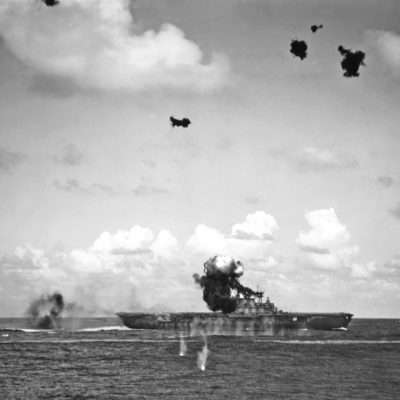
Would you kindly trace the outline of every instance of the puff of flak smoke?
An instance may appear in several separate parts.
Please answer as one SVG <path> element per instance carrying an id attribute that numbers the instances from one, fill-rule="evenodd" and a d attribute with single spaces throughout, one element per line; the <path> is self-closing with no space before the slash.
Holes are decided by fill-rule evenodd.
<path id="1" fill-rule="evenodd" d="M 181 127 L 186 128 L 191 124 L 191 120 L 190 119 L 185 117 L 186 118 L 179 119 L 172 116 L 170 116 L 170 122 L 172 127 Z"/>
<path id="2" fill-rule="evenodd" d="M 339 53 L 343 56 L 341 63 L 342 70 L 344 71 L 343 76 L 348 77 L 359 77 L 359 70 L 360 66 L 365 66 L 364 59 L 365 61 L 365 53 L 361 51 L 357 50 L 358 51 L 353 51 L 349 49 L 344 48 L 343 46 L 339 46 L 338 49 Z"/>
<path id="3" fill-rule="evenodd" d="M 42 1 L 46 6 L 51 7 L 55 6 L 59 4 L 59 0 L 42 0 Z"/>
<path id="4" fill-rule="evenodd" d="M 310 30 L 313 32 L 311 33 L 316 33 L 318 30 L 323 28 L 323 24 L 319 24 L 321 25 L 311 25 Z"/>
<path id="5" fill-rule="evenodd" d="M 302 60 L 306 58 L 307 56 L 307 51 L 308 47 L 306 42 L 302 40 L 292 40 L 290 48 L 290 52 L 296 57 L 298 57 Z"/>
<path id="6" fill-rule="evenodd" d="M 56 329 L 60 327 L 60 321 L 61 315 L 64 309 L 64 301 L 63 297 L 61 293 L 56 292 L 50 295 L 43 295 L 39 298 L 33 301 L 30 305 L 27 311 L 28 316 L 30 319 L 31 326 L 38 329 Z"/>
<path id="7" fill-rule="evenodd" d="M 203 299 L 207 304 L 209 309 L 213 311 L 221 310 L 225 313 L 230 313 L 236 310 L 237 304 L 237 296 L 232 296 L 232 290 L 236 291 L 237 295 L 241 295 L 246 298 L 259 294 L 251 289 L 240 284 L 238 278 L 243 275 L 243 266 L 241 262 L 230 257 L 217 255 L 211 258 L 204 263 L 204 275 L 194 274 L 193 277 L 195 281 L 203 290 Z"/>

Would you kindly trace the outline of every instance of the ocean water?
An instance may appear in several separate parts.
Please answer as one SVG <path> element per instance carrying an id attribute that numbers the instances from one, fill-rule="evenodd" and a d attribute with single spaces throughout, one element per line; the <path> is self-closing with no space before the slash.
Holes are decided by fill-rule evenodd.
<path id="1" fill-rule="evenodd" d="M 274 399 L 320 400 L 329 399 L 384 399 L 400 400 L 400 320 L 384 319 L 355 319 L 347 331 L 300 331 L 276 337 L 224 337 L 218 336 L 181 338 L 169 332 L 126 329 L 116 318 L 66 320 L 62 331 L 39 331 L 26 329 L 28 325 L 25 319 L 0 319 L 0 399 L 203 399 L 255 400 Z"/>

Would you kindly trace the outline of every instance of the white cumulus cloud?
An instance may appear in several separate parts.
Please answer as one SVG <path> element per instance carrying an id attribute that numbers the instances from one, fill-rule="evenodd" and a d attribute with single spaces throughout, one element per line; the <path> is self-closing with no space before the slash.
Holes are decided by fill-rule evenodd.
<path id="1" fill-rule="evenodd" d="M 149 30 L 140 34 L 129 9 L 129 0 L 63 0 L 55 7 L 46 7 L 41 1 L 23 0 L 3 0 L 0 5 L 0 33 L 13 53 L 26 64 L 35 68 L 38 72 L 69 79 L 79 86 L 86 88 L 133 91 L 158 87 L 187 89 L 201 91 L 213 90 L 226 83 L 229 68 L 227 60 L 221 55 L 213 54 L 209 63 L 203 62 L 203 53 L 196 43 L 186 38 L 184 32 L 174 25 L 166 23 L 157 31 Z"/>
<path id="2" fill-rule="evenodd" d="M 356 278 L 368 278 L 374 273 L 377 271 L 376 263 L 374 262 L 370 262 L 363 264 L 353 263 L 351 266 L 351 275 Z"/>
<path id="3" fill-rule="evenodd" d="M 320 254 L 325 254 L 336 248 L 346 246 L 350 239 L 350 234 L 347 229 L 347 227 L 340 222 L 336 214 L 334 209 L 323 209 L 309 212 L 305 214 L 305 218 L 310 227 L 310 230 L 306 232 L 300 232 L 297 239 L 298 245 L 305 251 Z"/>
<path id="4" fill-rule="evenodd" d="M 113 314 L 118 311 L 170 310 L 181 311 L 203 311 L 207 308 L 201 298 L 201 291 L 193 282 L 192 273 L 202 273 L 202 264 L 214 254 L 223 254 L 241 260 L 244 266 L 243 284 L 266 292 L 282 309 L 314 309 L 316 302 L 320 311 L 336 311 L 340 309 L 356 312 L 360 310 L 369 311 L 365 307 L 365 299 L 370 298 L 373 303 L 383 306 L 387 297 L 396 298 L 400 286 L 399 257 L 395 256 L 383 266 L 373 262 L 363 262 L 359 260 L 358 247 L 352 244 L 350 234 L 333 209 L 311 211 L 305 215 L 310 229 L 299 234 L 297 241 L 302 248 L 305 261 L 299 269 L 289 255 L 282 256 L 274 254 L 274 244 L 269 240 L 253 240 L 234 238 L 231 233 L 225 234 L 215 228 L 204 225 L 198 225 L 183 247 L 169 230 L 155 231 L 135 224 L 133 228 L 101 233 L 89 247 L 65 251 L 57 249 L 46 251 L 31 245 L 19 245 L 13 253 L 0 255 L 0 314 L 21 316 L 33 299 L 44 293 L 60 291 L 68 302 L 75 302 L 88 313 Z"/>
<path id="5" fill-rule="evenodd" d="M 104 231 L 93 244 L 91 250 L 95 252 L 123 253 L 124 252 L 128 253 L 143 252 L 148 250 L 154 238 L 153 232 L 149 228 L 145 228 L 136 225 L 129 230 L 120 230 L 113 234 Z"/>
<path id="6" fill-rule="evenodd" d="M 335 152 L 330 149 L 318 148 L 310 146 L 302 149 L 297 156 L 296 162 L 298 167 L 305 171 L 314 171 L 334 169 L 341 169 L 354 168 L 358 166 L 358 162 L 353 158 L 346 154 L 342 153 Z"/>
<path id="7" fill-rule="evenodd" d="M 195 253 L 203 253 L 212 255 L 219 254 L 228 253 L 227 244 L 225 236 L 220 232 L 217 229 L 209 227 L 203 224 L 201 224 L 196 227 L 194 232 L 189 238 L 187 242 L 187 247 Z"/>
<path id="8" fill-rule="evenodd" d="M 306 221 L 311 228 L 306 232 L 300 232 L 296 241 L 301 250 L 307 254 L 307 259 L 311 262 L 312 266 L 326 270 L 338 271 L 340 270 L 349 272 L 352 277 L 357 278 L 365 278 L 369 277 L 376 271 L 375 262 L 361 263 L 356 261 L 359 254 L 359 247 L 351 243 L 351 236 L 346 226 L 338 219 L 334 208 L 311 211 L 305 214 Z"/>
<path id="9" fill-rule="evenodd" d="M 177 240 L 168 230 L 162 230 L 156 234 L 149 229 L 137 225 L 128 230 L 120 230 L 114 233 L 104 232 L 87 249 L 74 249 L 70 251 L 52 251 L 46 252 L 29 245 L 17 247 L 13 255 L 0 257 L 0 279 L 4 286 L 0 288 L 4 295 L 7 290 L 18 294 L 9 308 L 20 315 L 25 311 L 32 299 L 45 292 L 60 291 L 68 302 L 75 302 L 89 312 L 98 314 L 113 313 L 119 310 L 143 310 L 149 307 L 157 309 L 181 309 L 192 302 L 199 308 L 204 305 L 198 301 L 199 293 L 192 280 L 193 271 L 185 261 Z"/>
<path id="10" fill-rule="evenodd" d="M 278 265 L 278 262 L 271 253 L 270 247 L 274 232 L 278 229 L 278 225 L 274 217 L 265 213 L 264 211 L 259 211 L 248 215 L 243 223 L 232 225 L 231 234 L 225 234 L 219 231 L 218 229 L 201 224 L 196 227 L 194 232 L 189 238 L 186 243 L 186 250 L 190 253 L 207 258 L 217 254 L 231 256 L 242 261 L 245 266 L 245 270 L 261 270 L 265 271 Z"/>
<path id="11" fill-rule="evenodd" d="M 269 240 L 273 240 L 273 233 L 278 229 L 278 225 L 274 217 L 268 214 L 263 211 L 257 211 L 254 213 L 248 215 L 243 223 L 233 225 L 232 230 L 232 237 L 240 239 L 248 239 Z"/>
<path id="12" fill-rule="evenodd" d="M 367 40 L 377 52 L 380 57 L 391 70 L 395 75 L 400 76 L 400 36 L 397 32 L 377 30 L 379 31 L 367 31 Z"/>

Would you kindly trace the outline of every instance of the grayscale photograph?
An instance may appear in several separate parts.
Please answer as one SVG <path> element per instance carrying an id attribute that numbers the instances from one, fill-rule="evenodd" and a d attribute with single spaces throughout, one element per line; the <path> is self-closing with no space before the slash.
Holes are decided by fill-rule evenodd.
<path id="1" fill-rule="evenodd" d="M 400 1 L 391 0 L 0 0 L 0 400 L 192 400 L 399 400 L 400 387 Z"/>

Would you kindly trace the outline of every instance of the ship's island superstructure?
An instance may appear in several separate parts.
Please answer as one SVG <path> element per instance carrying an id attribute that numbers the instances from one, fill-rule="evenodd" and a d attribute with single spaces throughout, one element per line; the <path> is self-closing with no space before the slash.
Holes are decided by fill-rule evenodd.
<path id="1" fill-rule="evenodd" d="M 326 330 L 347 328 L 354 314 L 344 312 L 336 313 L 317 313 L 287 312 L 278 309 L 268 296 L 264 302 L 264 293 L 242 286 L 236 279 L 244 273 L 241 263 L 233 260 L 220 259 L 216 256 L 207 261 L 204 265 L 205 275 L 201 277 L 195 274 L 194 279 L 203 289 L 203 298 L 207 303 L 210 309 L 219 311 L 206 312 L 152 313 L 141 313 L 121 312 L 117 314 L 126 326 L 133 329 L 154 329 L 167 330 L 194 335 L 204 332 L 208 334 L 223 335 L 241 335 L 246 334 L 273 335 L 290 330 L 311 329 Z"/>

